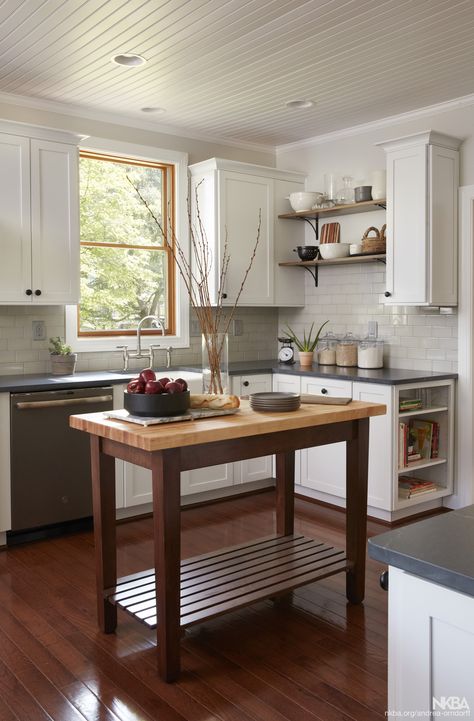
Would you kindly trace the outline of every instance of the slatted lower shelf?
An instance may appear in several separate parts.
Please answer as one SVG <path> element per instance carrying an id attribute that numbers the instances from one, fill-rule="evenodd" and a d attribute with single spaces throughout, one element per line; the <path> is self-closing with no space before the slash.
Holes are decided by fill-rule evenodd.
<path id="1" fill-rule="evenodd" d="M 181 561 L 181 626 L 186 627 L 266 598 L 282 594 L 298 587 L 347 570 L 348 565 L 344 551 L 316 540 L 297 535 L 268 537 Z M 151 628 L 155 628 L 158 622 L 155 589 L 155 573 L 153 569 L 119 579 L 115 587 L 105 592 L 106 598 Z"/>

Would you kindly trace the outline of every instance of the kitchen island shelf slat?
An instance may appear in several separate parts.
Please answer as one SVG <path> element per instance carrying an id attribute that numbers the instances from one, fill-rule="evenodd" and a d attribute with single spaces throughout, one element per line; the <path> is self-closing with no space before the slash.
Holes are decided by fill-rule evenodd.
<path id="1" fill-rule="evenodd" d="M 338 573 L 347 572 L 348 566 L 345 551 L 325 544 L 320 541 L 297 535 L 271 537 L 199 556 L 181 561 L 181 627 L 187 627 L 269 597 L 287 593 L 298 587 Z M 141 573 L 118 579 L 116 586 L 104 592 L 104 597 L 150 628 L 157 627 L 157 616 L 154 568 Z"/>

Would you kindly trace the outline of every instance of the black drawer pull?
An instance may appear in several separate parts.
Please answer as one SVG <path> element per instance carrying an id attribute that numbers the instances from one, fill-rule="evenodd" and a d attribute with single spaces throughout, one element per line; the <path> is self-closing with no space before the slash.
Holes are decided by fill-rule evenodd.
<path id="1" fill-rule="evenodd" d="M 42 294 L 41 290 L 37 289 L 35 291 L 35 295 L 38 296 L 40 296 Z"/>
<path id="2" fill-rule="evenodd" d="M 33 292 L 32 289 L 27 289 L 25 292 L 27 296 L 31 296 Z"/>
<path id="3" fill-rule="evenodd" d="M 384 294 L 387 298 L 391 296 L 392 295 L 391 292 L 387 291 Z"/>
<path id="4" fill-rule="evenodd" d="M 384 591 L 388 591 L 389 585 L 389 574 L 388 569 L 380 574 L 379 582 L 381 587 Z"/>
<path id="5" fill-rule="evenodd" d="M 249 381 L 245 381 L 241 384 L 245 387 L 248 387 L 250 385 Z"/>
<path id="6" fill-rule="evenodd" d="M 321 391 L 322 394 L 325 395 L 328 393 L 328 392 L 326 388 L 322 388 Z"/>

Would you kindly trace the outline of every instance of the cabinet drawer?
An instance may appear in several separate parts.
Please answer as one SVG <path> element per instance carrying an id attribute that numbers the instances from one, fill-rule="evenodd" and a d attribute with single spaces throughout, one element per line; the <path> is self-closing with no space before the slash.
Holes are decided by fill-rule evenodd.
<path id="1" fill-rule="evenodd" d="M 352 398 L 352 382 L 348 381 L 329 379 L 301 377 L 301 392 L 310 394 L 340 397 L 348 397 Z"/>
<path id="2" fill-rule="evenodd" d="M 246 396 L 252 393 L 261 392 L 267 392 L 272 390 L 272 378 L 271 374 L 253 374 L 255 375 L 239 376 L 232 377 L 232 385 L 233 393 L 242 396 Z"/>
<path id="3" fill-rule="evenodd" d="M 300 393 L 301 389 L 301 380 L 300 376 L 287 374 L 275 374 L 273 377 L 273 391 L 279 392 L 283 392 Z"/>

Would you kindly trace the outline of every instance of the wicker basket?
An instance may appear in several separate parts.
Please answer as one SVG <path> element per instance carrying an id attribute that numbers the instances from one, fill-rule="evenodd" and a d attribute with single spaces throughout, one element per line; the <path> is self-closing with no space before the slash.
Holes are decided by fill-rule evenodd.
<path id="1" fill-rule="evenodd" d="M 386 225 L 383 225 L 380 231 L 376 228 L 372 226 L 366 230 L 362 239 L 361 246 L 362 246 L 361 251 L 364 254 L 369 254 L 386 253 L 386 237 L 385 235 Z M 372 237 L 369 237 L 369 235 L 372 231 L 376 234 Z"/>

